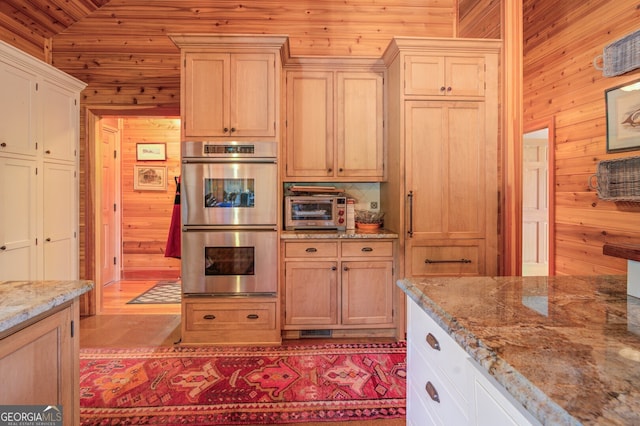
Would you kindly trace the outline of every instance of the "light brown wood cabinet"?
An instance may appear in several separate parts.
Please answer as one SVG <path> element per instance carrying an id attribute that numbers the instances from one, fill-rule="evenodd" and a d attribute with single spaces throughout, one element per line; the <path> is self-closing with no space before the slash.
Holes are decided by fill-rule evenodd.
<path id="1" fill-rule="evenodd" d="M 485 57 L 458 51 L 449 53 L 447 55 L 407 54 L 405 58 L 405 77 L 404 94 L 408 96 L 437 96 L 460 97 L 485 97 Z"/>
<path id="2" fill-rule="evenodd" d="M 499 42 L 490 40 L 399 38 L 392 41 L 384 56 L 388 66 L 389 116 L 394 118 L 389 122 L 389 183 L 381 187 L 381 203 L 385 206 L 398 206 L 398 210 L 386 207 L 385 226 L 399 230 L 404 237 L 400 244 L 403 276 L 410 277 L 441 275 L 498 275 L 498 184 L 497 180 L 498 114 L 498 68 Z"/>
<path id="3" fill-rule="evenodd" d="M 281 51 L 287 42 L 286 37 L 252 36 L 228 36 L 211 34 L 177 35 L 169 36 L 181 50 L 182 63 L 181 82 L 181 96 L 182 140 L 205 140 L 209 138 L 259 139 L 274 140 L 278 134 L 278 115 L 280 91 L 281 61 Z"/>
<path id="4" fill-rule="evenodd" d="M 333 67 L 344 67 L 350 63 L 346 59 L 341 62 L 320 65 L 303 62 L 306 66 L 298 65 L 285 70 L 286 84 L 286 127 L 284 180 L 304 179 L 310 181 L 379 181 L 384 179 L 384 156 L 385 150 L 383 126 L 384 116 L 384 95 L 383 91 L 384 71 L 380 69 L 367 69 L 359 63 L 357 67 L 334 70 Z"/>
<path id="5" fill-rule="evenodd" d="M 305 240 L 284 242 L 284 301 L 283 328 L 287 334 L 294 336 L 301 330 L 332 330 L 334 336 L 343 335 L 371 335 L 371 329 L 378 329 L 379 335 L 395 336 L 394 307 L 394 296 L 393 241 L 326 241 L 309 239 Z"/>
<path id="6" fill-rule="evenodd" d="M 276 297 L 229 298 L 220 297 L 195 296 L 197 297 L 183 297 L 182 306 L 182 328 L 181 344 L 190 344 L 241 345 L 245 344 L 266 345 L 277 345 L 281 343 L 280 322 L 277 314 L 278 310 L 278 301 Z"/>
<path id="7" fill-rule="evenodd" d="M 63 405 L 63 425 L 80 425 L 79 406 L 79 341 L 73 330 L 77 333 L 79 321 L 77 298 L 75 300 L 33 319 L 16 331 L 11 329 L 0 335 L 0 376 L 5 384 L 0 387 L 0 403 L 4 405 Z"/>

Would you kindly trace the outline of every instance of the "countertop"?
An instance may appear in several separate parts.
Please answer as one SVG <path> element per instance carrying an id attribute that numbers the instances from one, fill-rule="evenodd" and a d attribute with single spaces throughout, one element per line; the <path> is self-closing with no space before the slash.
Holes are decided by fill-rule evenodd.
<path id="1" fill-rule="evenodd" d="M 398 281 L 398 286 L 460 344 L 472 358 L 478 362 L 543 424 L 581 424 L 640 425 L 640 300 L 626 294 L 626 275 L 612 276 L 502 277 L 477 277 L 406 279 Z"/>
<path id="2" fill-rule="evenodd" d="M 0 333 L 20 324 L 69 301 L 93 289 L 93 282 L 84 280 L 57 280 L 53 281 L 0 281 Z"/>
<path id="3" fill-rule="evenodd" d="M 398 234 L 392 231 L 382 228 L 371 231 L 349 230 L 345 231 L 329 230 L 306 230 L 284 231 L 281 232 L 280 238 L 289 240 L 298 239 L 398 239 Z"/>

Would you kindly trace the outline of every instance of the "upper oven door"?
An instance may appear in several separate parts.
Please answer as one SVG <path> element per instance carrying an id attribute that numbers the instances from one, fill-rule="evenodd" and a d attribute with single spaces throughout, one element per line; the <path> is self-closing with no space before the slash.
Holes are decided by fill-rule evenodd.
<path id="1" fill-rule="evenodd" d="M 185 226 L 221 225 L 228 226 L 261 225 L 277 225 L 277 165 L 275 160 L 252 161 L 248 160 L 223 161 L 210 159 L 183 159 L 181 184 L 182 200 L 182 221 Z"/>

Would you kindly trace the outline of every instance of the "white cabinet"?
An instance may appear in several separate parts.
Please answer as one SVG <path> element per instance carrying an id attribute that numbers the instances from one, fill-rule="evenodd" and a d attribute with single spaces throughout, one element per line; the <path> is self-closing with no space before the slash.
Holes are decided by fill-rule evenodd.
<path id="1" fill-rule="evenodd" d="M 78 275 L 78 146 L 79 124 L 79 94 L 85 84 L 5 43 L 0 42 L 0 91 L 3 95 L 0 100 L 0 280 L 76 279 Z"/>
<path id="2" fill-rule="evenodd" d="M 415 426 L 427 424 L 440 425 L 485 425 L 489 426 L 512 425 L 522 426 L 540 424 L 502 386 L 485 372 L 447 332 L 411 299 L 407 299 L 407 424 Z"/>

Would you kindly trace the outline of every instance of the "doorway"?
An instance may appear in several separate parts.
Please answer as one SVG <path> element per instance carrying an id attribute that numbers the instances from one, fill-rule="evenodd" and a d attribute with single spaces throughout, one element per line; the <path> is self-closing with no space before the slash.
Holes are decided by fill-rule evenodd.
<path id="1" fill-rule="evenodd" d="M 528 127 L 523 136 L 522 161 L 522 276 L 545 276 L 552 275 L 555 268 L 554 263 L 553 235 L 554 223 L 554 164 L 553 123 L 543 122 Z"/>

